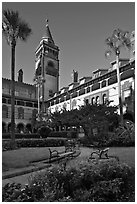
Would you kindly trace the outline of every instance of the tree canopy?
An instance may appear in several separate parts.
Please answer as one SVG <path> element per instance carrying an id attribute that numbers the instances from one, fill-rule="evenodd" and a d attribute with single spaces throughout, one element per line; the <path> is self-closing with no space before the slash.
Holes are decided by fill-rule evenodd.
<path id="1" fill-rule="evenodd" d="M 91 132 L 94 128 L 102 129 L 106 127 L 113 126 L 117 126 L 118 124 L 118 120 L 117 107 L 108 106 L 104 104 L 96 105 L 97 104 L 93 105 L 88 104 L 84 106 L 83 106 L 79 109 L 80 110 L 76 109 L 69 111 L 64 110 L 59 112 L 56 112 L 52 113 L 50 118 L 51 120 L 51 127 L 64 126 L 69 127 L 73 126 L 78 127 L 82 126 L 82 127 L 84 130 L 86 136 L 90 136 Z"/>

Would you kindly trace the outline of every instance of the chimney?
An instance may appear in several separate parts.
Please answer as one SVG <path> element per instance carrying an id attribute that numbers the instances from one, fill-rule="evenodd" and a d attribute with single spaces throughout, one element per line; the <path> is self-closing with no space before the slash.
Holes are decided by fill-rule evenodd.
<path id="1" fill-rule="evenodd" d="M 21 68 L 18 72 L 18 82 L 23 82 L 23 70 Z"/>
<path id="2" fill-rule="evenodd" d="M 78 82 L 78 71 L 73 70 L 72 73 L 72 82 L 74 83 Z"/>

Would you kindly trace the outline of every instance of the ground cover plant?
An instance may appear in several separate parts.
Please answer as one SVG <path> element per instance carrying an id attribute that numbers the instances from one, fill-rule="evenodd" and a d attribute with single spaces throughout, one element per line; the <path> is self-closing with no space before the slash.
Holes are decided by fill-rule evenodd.
<path id="1" fill-rule="evenodd" d="M 63 163 L 60 165 L 56 165 L 49 169 L 45 172 L 38 174 L 30 180 L 29 185 L 27 185 L 22 189 L 20 185 L 14 184 L 8 184 L 3 187 L 3 201 L 7 202 L 10 201 L 22 202 L 32 201 L 57 202 L 65 202 L 69 201 L 74 202 L 100 202 L 98 201 L 107 202 L 119 202 L 134 201 L 134 186 L 135 174 L 134 169 L 126 164 L 117 162 L 113 160 L 97 161 L 92 162 L 87 160 L 80 160 L 82 161 L 73 166 L 68 165 L 64 166 Z"/>

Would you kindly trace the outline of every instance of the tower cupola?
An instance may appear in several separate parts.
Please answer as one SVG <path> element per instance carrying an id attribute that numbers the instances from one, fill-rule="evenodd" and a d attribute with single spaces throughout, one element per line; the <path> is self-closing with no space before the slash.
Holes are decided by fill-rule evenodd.
<path id="1" fill-rule="evenodd" d="M 42 36 L 42 40 L 46 41 L 48 43 L 54 44 L 54 41 L 51 34 L 48 23 L 48 19 L 46 19 L 46 31 L 43 37 Z"/>

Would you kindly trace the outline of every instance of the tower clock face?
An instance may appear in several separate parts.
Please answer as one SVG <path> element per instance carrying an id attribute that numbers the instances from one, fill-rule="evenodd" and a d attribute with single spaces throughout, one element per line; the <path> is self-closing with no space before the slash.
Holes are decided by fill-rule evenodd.
<path id="1" fill-rule="evenodd" d="M 55 67 L 55 65 L 53 61 L 48 61 L 46 68 L 46 74 L 49 75 L 56 77 L 58 73 L 58 71 Z"/>
<path id="2" fill-rule="evenodd" d="M 53 67 L 54 69 L 54 65 L 53 61 L 48 61 L 48 65 L 49 67 Z"/>

